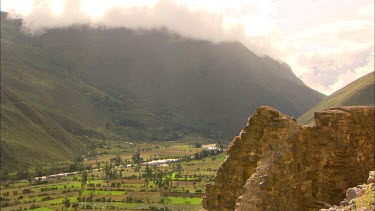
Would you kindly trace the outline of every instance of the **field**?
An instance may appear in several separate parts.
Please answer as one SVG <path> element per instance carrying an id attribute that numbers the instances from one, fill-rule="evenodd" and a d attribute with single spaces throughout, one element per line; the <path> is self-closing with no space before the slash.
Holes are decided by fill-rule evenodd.
<path id="1" fill-rule="evenodd" d="M 202 147 L 192 140 L 184 140 L 176 142 L 138 142 L 134 143 L 115 141 L 100 142 L 93 152 L 86 156 L 84 160 L 74 163 L 75 167 L 80 165 L 83 169 L 64 175 L 44 175 L 47 177 L 30 178 L 25 180 L 2 181 L 1 186 L 1 211 L 16 210 L 101 210 L 105 209 L 116 210 L 198 210 L 202 209 L 201 198 L 205 191 L 204 186 L 213 179 L 218 169 L 225 158 L 225 152 L 205 148 L 205 144 L 213 144 L 206 140 L 198 140 L 204 143 Z M 146 164 L 151 161 L 159 161 L 158 164 Z M 173 162 L 165 162 L 169 159 L 180 159 Z M 207 145 L 208 148 L 213 145 Z"/>

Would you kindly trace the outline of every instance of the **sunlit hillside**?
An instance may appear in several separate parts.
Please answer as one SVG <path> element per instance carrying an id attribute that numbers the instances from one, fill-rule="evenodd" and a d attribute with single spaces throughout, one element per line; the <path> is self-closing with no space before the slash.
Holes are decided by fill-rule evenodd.
<path id="1" fill-rule="evenodd" d="M 314 112 L 321 111 L 325 109 L 330 107 L 347 106 L 357 105 L 361 106 L 362 105 L 374 105 L 375 101 L 374 96 L 374 71 L 358 79 L 324 99 L 310 110 L 298 118 L 298 121 L 303 124 L 310 124 L 314 123 Z"/>

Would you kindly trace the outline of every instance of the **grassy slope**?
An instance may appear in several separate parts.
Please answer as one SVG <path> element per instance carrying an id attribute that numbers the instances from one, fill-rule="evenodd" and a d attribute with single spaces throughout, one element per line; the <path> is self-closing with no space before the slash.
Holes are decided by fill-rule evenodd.
<path id="1" fill-rule="evenodd" d="M 1 166 L 16 166 L 28 164 L 37 165 L 43 164 L 46 161 L 51 162 L 62 161 L 84 153 L 83 144 L 41 110 L 8 88 L 1 86 Z"/>
<path id="2" fill-rule="evenodd" d="M 155 139 L 158 134 L 195 132 L 206 135 L 216 134 L 221 132 L 230 137 L 237 133 L 253 110 L 262 105 L 271 105 L 292 116 L 299 116 L 321 100 L 324 96 L 306 86 L 294 75 L 289 67 L 268 57 L 258 57 L 240 43 L 219 43 L 215 44 L 207 41 L 191 40 L 163 31 L 156 30 L 152 31 L 136 32 L 125 29 L 94 29 L 83 26 L 81 29 L 76 27 L 50 30 L 39 37 L 38 41 L 46 54 L 51 55 L 50 59 L 77 74 L 87 83 L 127 101 L 131 100 L 140 112 L 133 109 L 122 110 L 114 115 L 119 121 L 135 120 L 144 124 L 146 128 L 154 128 L 142 137 Z"/>
<path id="3" fill-rule="evenodd" d="M 92 99 L 96 97 L 104 97 L 106 94 L 86 84 L 80 80 L 74 75 L 67 72 L 64 68 L 53 63 L 46 56 L 42 55 L 39 48 L 32 44 L 32 39 L 19 33 L 17 28 L 10 24 L 2 24 L 1 43 L 1 69 L 2 83 L 13 89 L 16 92 L 20 93 L 31 102 L 36 104 L 44 109 L 61 116 L 69 117 L 73 119 L 78 119 L 89 123 L 93 127 L 103 126 L 107 116 L 96 106 Z"/>
<path id="4" fill-rule="evenodd" d="M 215 44 L 205 41 L 187 39 L 161 31 L 148 31 L 140 33 L 125 29 L 92 29 L 85 26 L 51 30 L 39 37 L 29 37 L 20 32 L 20 21 L 11 21 L 1 17 L 1 83 L 3 87 L 28 102 L 28 106 L 50 121 L 59 124 L 65 130 L 64 136 L 72 137 L 68 133 L 83 136 L 108 137 L 159 140 L 172 140 L 185 135 L 214 136 L 222 132 L 225 137 L 231 137 L 238 132 L 251 112 L 257 107 L 265 104 L 274 106 L 286 113 L 295 116 L 303 112 L 322 99 L 323 95 L 305 86 L 292 72 L 289 67 L 268 57 L 262 58 L 255 55 L 240 43 L 225 43 Z M 9 132 L 5 135 L 8 139 L 2 139 L 2 145 L 19 146 L 16 151 L 8 150 L 13 148 L 7 146 L 1 156 L 13 156 L 6 161 L 19 162 L 38 160 L 31 143 L 37 139 L 48 140 L 50 136 L 43 125 L 33 124 L 35 137 L 28 141 L 26 132 L 32 129 L 21 129 L 18 125 L 23 125 L 27 128 L 28 116 L 19 117 L 22 111 L 15 110 L 19 121 L 16 125 L 4 124 Z M 2 102 L 2 111 L 7 115 L 11 115 L 7 109 L 10 105 L 6 105 Z M 14 156 L 15 153 L 31 156 Z M 61 152 L 69 148 L 62 147 Z"/>
<path id="5" fill-rule="evenodd" d="M 314 112 L 320 111 L 327 108 L 332 107 L 340 106 L 359 105 L 374 105 L 374 71 L 360 78 L 341 89 L 337 91 L 328 97 L 323 100 L 318 104 L 310 110 L 297 119 L 301 124 L 310 124 L 314 123 Z"/>
<path id="6" fill-rule="evenodd" d="M 65 161 L 84 152 L 83 145 L 74 135 L 103 137 L 102 133 L 105 123 L 109 118 L 105 111 L 103 111 L 94 99 L 106 96 L 106 93 L 84 83 L 58 65 L 52 63 L 40 53 L 40 49 L 32 45 L 32 40 L 18 31 L 18 22 L 4 23 L 2 17 L 1 32 L 1 134 L 1 166 L 18 166 L 25 163 L 40 164 L 45 161 Z"/>

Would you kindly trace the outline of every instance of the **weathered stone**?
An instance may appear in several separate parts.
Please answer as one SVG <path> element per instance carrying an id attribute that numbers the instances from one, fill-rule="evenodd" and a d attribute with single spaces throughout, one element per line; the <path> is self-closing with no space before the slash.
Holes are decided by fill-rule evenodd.
<path id="1" fill-rule="evenodd" d="M 345 206 L 349 205 L 349 202 L 345 200 L 340 202 L 340 206 Z"/>
<path id="2" fill-rule="evenodd" d="M 370 171 L 369 176 L 367 182 L 367 184 L 374 183 L 375 183 L 375 171 Z"/>
<path id="3" fill-rule="evenodd" d="M 351 201 L 352 199 L 357 198 L 357 191 L 356 193 L 355 188 L 349 188 L 346 193 L 346 197 L 348 201 Z"/>
<path id="4" fill-rule="evenodd" d="M 314 114 L 316 125 L 304 126 L 300 125 L 290 117 L 283 114 L 271 107 L 264 106 L 257 109 L 253 116 L 249 119 L 248 124 L 239 137 L 235 137 L 228 151 L 228 157 L 219 170 L 213 184 L 206 187 L 206 195 L 203 201 L 204 208 L 210 210 L 318 210 L 323 207 L 328 208 L 327 204 L 339 204 L 345 196 L 347 189 L 357 184 L 363 184 L 369 176 L 363 173 L 374 169 L 374 107 L 368 106 L 363 106 L 331 108 Z M 362 187 L 349 192 L 349 199 L 362 194 Z"/>

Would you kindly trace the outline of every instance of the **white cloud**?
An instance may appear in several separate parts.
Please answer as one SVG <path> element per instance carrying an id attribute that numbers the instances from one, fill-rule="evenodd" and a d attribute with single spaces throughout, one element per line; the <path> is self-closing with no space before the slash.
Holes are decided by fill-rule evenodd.
<path id="1" fill-rule="evenodd" d="M 357 14 L 361 16 L 366 16 L 371 18 L 372 17 L 373 19 L 374 15 L 374 5 L 372 4 L 366 4 L 368 5 L 364 5 L 356 9 Z"/>
<path id="2" fill-rule="evenodd" d="M 357 78 L 369 72 L 374 71 L 374 39 L 374 16 L 373 9 L 375 3 L 371 0 L 364 0 L 360 1 L 344 0 L 337 1 L 333 0 L 324 1 L 316 0 L 312 1 L 288 0 L 283 1 L 269 0 L 258 1 L 252 0 L 243 1 L 239 0 L 228 1 L 224 0 L 212 0 L 208 1 L 194 0 L 105 0 L 2 0 L 1 5 L 4 10 L 23 14 L 25 20 L 24 26 L 32 32 L 51 27 L 62 27 L 77 23 L 102 24 L 115 27 L 120 26 L 136 28 L 141 27 L 145 28 L 150 27 L 166 26 L 172 30 L 187 36 L 214 41 L 237 40 L 243 43 L 251 50 L 259 54 L 268 54 L 289 64 L 296 75 L 302 79 L 307 85 L 324 93 L 329 94 Z"/>
<path id="3" fill-rule="evenodd" d="M 374 71 L 373 63 L 374 45 L 373 36 L 374 38 L 374 23 L 367 20 L 355 20 L 349 21 L 324 24 L 316 28 L 312 28 L 301 31 L 290 36 L 285 36 L 284 42 L 279 51 L 290 57 L 284 57 L 285 61 L 289 63 L 293 68 L 294 72 L 308 85 L 324 93 L 329 94 L 346 85 L 352 81 L 367 73 Z M 292 46 L 287 43 L 295 42 Z M 289 49 L 293 46 L 293 50 Z"/>
<path id="4" fill-rule="evenodd" d="M 314 58 L 307 60 L 308 64 L 301 64 L 309 68 L 309 73 L 304 75 L 306 81 L 317 86 L 323 87 L 326 92 L 331 93 L 344 86 L 345 86 L 354 80 L 370 72 L 374 72 L 374 63 L 373 48 L 374 47 L 353 53 L 346 53 L 327 55 L 323 57 L 319 56 L 319 55 Z"/>

